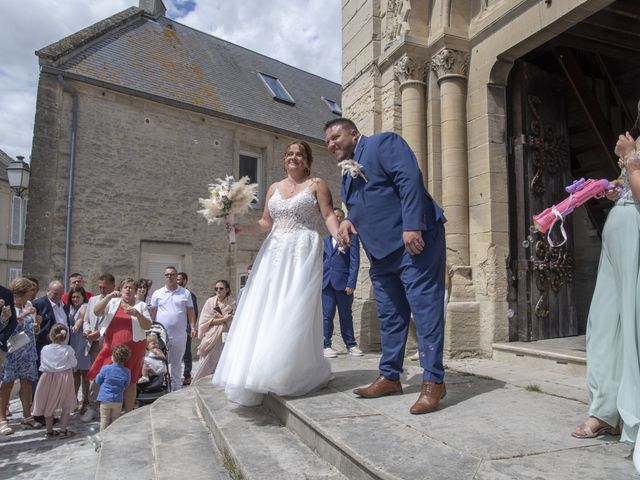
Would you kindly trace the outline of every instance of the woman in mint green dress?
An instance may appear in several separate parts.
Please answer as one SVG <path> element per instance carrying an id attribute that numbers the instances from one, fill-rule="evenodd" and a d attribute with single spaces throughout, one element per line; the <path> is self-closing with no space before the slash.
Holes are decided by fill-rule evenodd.
<path id="1" fill-rule="evenodd" d="M 621 161 L 624 192 L 608 215 L 602 235 L 602 248 L 595 290 L 590 309 L 587 328 L 587 384 L 591 400 L 588 419 L 572 431 L 573 436 L 579 438 L 593 438 L 605 433 L 616 434 L 621 430 L 621 441 L 635 444 L 640 424 L 640 203 L 640 143 L 640 137 L 636 142 L 628 133 L 619 137 L 615 150 Z"/>

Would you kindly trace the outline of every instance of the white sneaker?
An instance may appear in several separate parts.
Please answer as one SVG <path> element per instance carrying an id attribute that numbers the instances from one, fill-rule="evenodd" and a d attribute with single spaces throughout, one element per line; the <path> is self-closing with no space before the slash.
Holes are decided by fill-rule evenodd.
<path id="1" fill-rule="evenodd" d="M 331 348 L 332 347 L 326 347 L 328 348 L 324 348 L 323 353 L 325 358 L 335 358 L 338 356 L 338 352 Z"/>
<path id="2" fill-rule="evenodd" d="M 88 407 L 86 411 L 81 417 L 81 421 L 85 423 L 87 423 L 91 421 L 96 417 L 96 412 L 94 408 Z"/>
<path id="3" fill-rule="evenodd" d="M 363 356 L 364 354 L 357 346 L 353 346 L 353 347 L 348 348 L 348 354 L 352 356 Z"/>
<path id="4" fill-rule="evenodd" d="M 415 353 L 409 357 L 410 360 L 415 361 L 419 360 L 419 352 L 417 352 Z"/>

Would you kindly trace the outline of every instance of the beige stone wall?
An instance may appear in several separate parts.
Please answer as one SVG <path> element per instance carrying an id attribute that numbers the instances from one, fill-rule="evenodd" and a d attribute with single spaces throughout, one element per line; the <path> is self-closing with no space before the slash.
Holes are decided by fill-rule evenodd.
<path id="1" fill-rule="evenodd" d="M 10 188 L 8 182 L 0 180 L 0 285 L 9 286 L 9 277 L 10 269 L 18 269 L 22 267 L 23 246 L 19 245 L 13 245 L 11 242 L 11 223 L 12 201 L 13 193 Z"/>
<path id="2" fill-rule="evenodd" d="M 207 184 L 226 174 L 238 175 L 238 155 L 241 150 L 252 150 L 262 153 L 264 165 L 262 192 L 273 182 L 283 177 L 282 157 L 286 146 L 292 138 L 78 82 L 67 81 L 79 94 L 79 110 L 70 270 L 85 273 L 90 288 L 101 273 L 108 270 L 118 277 L 140 275 L 141 242 L 171 242 L 188 246 L 189 286 L 203 303 L 211 294 L 213 281 L 220 278 L 228 278 L 236 292 L 237 264 L 246 265 L 252 261 L 263 237 L 240 237 L 236 247 L 229 247 L 224 226 L 209 226 L 198 213 L 198 198 L 208 196 Z M 53 76 L 41 74 L 32 165 L 32 187 L 25 250 L 25 272 L 36 276 L 44 283 L 63 274 L 71 101 L 69 94 L 64 94 Z M 322 142 L 312 145 L 314 153 L 313 173 L 327 180 L 335 198 L 339 199 L 339 171 Z M 260 207 L 249 214 L 247 220 L 257 220 L 263 211 Z"/>
<path id="3" fill-rule="evenodd" d="M 402 131 L 403 108 L 398 83 L 391 73 L 394 64 L 403 55 L 409 55 L 417 61 L 431 60 L 433 69 L 428 73 L 425 90 L 426 170 L 427 186 L 437 200 L 446 206 L 449 258 L 453 266 L 451 301 L 448 306 L 445 349 L 448 355 L 490 355 L 492 342 L 508 340 L 507 296 L 508 292 L 507 263 L 509 252 L 507 153 L 506 83 L 513 61 L 594 13 L 610 4 L 614 0 L 568 0 L 549 2 L 526 0 L 434 0 L 430 2 L 400 2 L 365 0 L 343 1 L 343 110 L 360 125 L 365 134 L 386 130 Z M 363 307 L 372 298 L 364 283 L 355 322 L 364 339 L 375 339 L 375 314 Z M 469 59 L 468 70 L 433 63 L 442 48 L 451 49 L 459 59 Z M 375 69 L 380 81 L 374 85 L 366 73 Z M 450 94 L 464 97 L 460 102 L 453 101 Z M 381 103 L 377 104 L 377 89 L 381 89 Z M 448 132 L 447 123 L 459 126 Z M 446 81 L 451 72 L 460 76 Z"/>

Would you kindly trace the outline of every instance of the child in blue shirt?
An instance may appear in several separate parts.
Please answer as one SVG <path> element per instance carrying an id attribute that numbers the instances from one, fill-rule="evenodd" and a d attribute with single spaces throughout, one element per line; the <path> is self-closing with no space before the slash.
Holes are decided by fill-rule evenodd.
<path id="1" fill-rule="evenodd" d="M 123 366 L 130 356 L 130 349 L 125 345 L 118 345 L 112 349 L 112 357 L 113 363 L 109 365 L 104 365 L 96 377 L 96 382 L 100 387 L 97 401 L 100 402 L 100 431 L 104 430 L 120 416 L 123 402 L 124 391 L 130 382 L 130 370 Z"/>

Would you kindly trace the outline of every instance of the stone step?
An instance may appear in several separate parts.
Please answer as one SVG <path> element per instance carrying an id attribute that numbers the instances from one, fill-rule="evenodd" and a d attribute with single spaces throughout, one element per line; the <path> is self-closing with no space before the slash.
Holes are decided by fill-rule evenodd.
<path id="1" fill-rule="evenodd" d="M 179 478 L 220 480 L 229 478 L 223 466 L 222 458 L 213 442 L 213 439 L 198 411 L 196 403 L 196 389 L 187 388 L 173 394 L 164 396 L 154 402 L 151 406 L 151 428 L 156 480 L 175 480 Z"/>
<path id="2" fill-rule="evenodd" d="M 246 408 L 228 401 L 223 393 L 212 386 L 208 377 L 193 386 L 197 392 L 198 406 L 215 440 L 218 449 L 222 452 L 229 471 L 245 480 L 267 479 L 272 480 L 301 479 L 299 478 L 314 479 L 341 480 L 347 478 L 317 455 L 295 435 L 285 427 L 263 407 Z"/>
<path id="3" fill-rule="evenodd" d="M 185 476 L 191 480 L 203 479 L 212 480 L 229 478 L 223 466 L 221 457 L 206 426 L 198 414 L 195 401 L 196 392 L 192 389 L 186 389 L 164 396 L 149 406 L 141 407 L 122 417 L 100 434 L 101 443 L 95 480 L 120 480 L 131 477 L 134 472 L 136 480 L 174 480 Z"/>
<path id="4" fill-rule="evenodd" d="M 352 383 L 353 379 L 347 372 L 336 372 L 336 378 L 329 387 L 321 390 L 315 397 L 286 398 L 270 395 L 265 398 L 264 406 L 321 457 L 336 467 L 350 480 L 392 480 L 425 478 L 443 480 L 471 478 L 481 459 L 455 449 L 438 440 L 425 435 L 405 422 L 399 422 L 385 413 L 387 408 L 396 413 L 399 396 L 386 397 L 372 401 L 358 398 L 344 391 L 344 382 Z M 428 420 L 425 416 L 411 418 L 417 421 Z M 454 470 L 449 465 L 457 465 Z M 402 410 L 409 409 L 403 405 Z"/>
<path id="5" fill-rule="evenodd" d="M 492 344 L 493 353 L 492 358 L 497 361 L 532 369 L 540 369 L 577 377 L 586 377 L 586 352 L 575 349 L 543 342 L 522 342 L 496 343 Z"/>
<path id="6" fill-rule="evenodd" d="M 100 439 L 100 446 L 98 462 L 95 474 L 95 480 L 121 480 L 129 477 L 131 472 L 136 472 L 136 480 L 154 480 L 150 407 L 142 407 L 123 416 L 98 435 Z"/>

